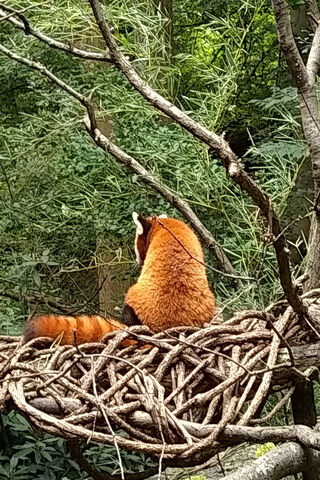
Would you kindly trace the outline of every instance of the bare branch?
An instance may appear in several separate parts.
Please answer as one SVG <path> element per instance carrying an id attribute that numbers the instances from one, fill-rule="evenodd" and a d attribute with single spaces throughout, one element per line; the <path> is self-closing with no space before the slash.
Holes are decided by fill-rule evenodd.
<path id="1" fill-rule="evenodd" d="M 277 28 L 280 47 L 287 63 L 293 80 L 297 87 L 298 93 L 298 99 L 304 135 L 309 149 L 312 162 L 312 174 L 314 182 L 314 197 L 315 201 L 314 206 L 315 213 L 313 217 L 310 235 L 310 247 L 308 251 L 307 264 L 307 271 L 309 278 L 304 287 L 309 290 L 319 286 L 320 250 L 319 236 L 320 222 L 319 212 L 320 172 L 320 139 L 319 135 L 320 127 L 320 119 L 316 88 L 316 79 L 320 63 L 320 38 L 319 13 L 316 0 L 307 0 L 306 3 L 307 12 L 316 24 L 315 32 L 306 68 L 304 65 L 297 48 L 292 31 L 288 6 L 286 0 L 273 0 L 273 9 Z"/>
<path id="2" fill-rule="evenodd" d="M 6 20 L 14 16 L 16 16 L 21 19 L 25 27 L 27 33 L 28 33 L 29 27 L 28 21 L 24 17 L 23 13 L 30 9 L 38 5 L 36 4 L 32 5 L 30 5 L 18 11 L 10 7 L 4 6 L 5 11 L 9 13 L 3 17 L 1 17 L 0 21 Z M 0 6 L 1 8 L 1 4 L 0 2 Z"/>
<path id="3" fill-rule="evenodd" d="M 112 34 L 111 30 L 104 17 L 99 1 L 95 0 L 89 0 L 97 23 L 108 48 L 110 52 L 111 59 L 119 70 L 121 70 L 133 87 L 140 92 L 143 97 L 154 106 L 172 119 L 197 138 L 215 150 L 221 158 L 229 157 L 236 160 L 236 157 L 225 140 L 198 123 L 182 111 L 172 103 L 167 100 L 155 91 L 145 82 L 140 77 L 123 54 L 116 43 Z"/>
<path id="4" fill-rule="evenodd" d="M 266 426 L 262 427 L 252 426 L 254 427 L 234 425 L 227 425 L 220 434 L 219 439 L 220 443 L 233 444 L 237 444 L 245 442 L 258 443 L 272 442 L 277 443 L 285 441 L 291 441 L 300 443 L 306 447 L 319 450 L 320 446 L 320 434 L 309 427 L 301 425 L 297 425 L 278 427 L 272 427 Z M 191 435 L 194 435 L 198 438 L 205 437 L 210 433 L 214 431 L 218 428 L 217 425 L 200 425 L 185 421 L 182 421 L 183 425 Z"/>
<path id="5" fill-rule="evenodd" d="M 277 26 L 278 37 L 280 45 L 293 78 L 299 88 L 306 87 L 308 84 L 308 76 L 306 68 L 298 50 L 297 46 L 295 42 L 291 26 L 289 10 L 286 0 L 273 0 L 272 3 L 274 14 Z"/>
<path id="6" fill-rule="evenodd" d="M 239 280 L 239 277 L 219 244 L 202 223 L 186 201 L 170 189 L 164 185 L 157 179 L 136 160 L 121 149 L 101 133 L 97 126 L 97 122 L 94 109 L 90 100 L 68 85 L 55 75 L 43 65 L 37 62 L 32 61 L 12 52 L 4 46 L 0 44 L 0 51 L 14 60 L 25 65 L 30 68 L 39 72 L 66 92 L 81 103 L 86 108 L 88 115 L 84 121 L 86 128 L 97 145 L 106 151 L 136 174 L 138 175 L 141 180 L 159 193 L 174 207 L 183 214 L 190 223 L 209 249 L 213 252 L 220 264 L 226 273 L 220 272 L 222 274 Z"/>
<path id="7" fill-rule="evenodd" d="M 82 59 L 106 62 L 110 63 L 111 61 L 110 55 L 106 54 L 107 53 L 92 52 L 76 48 L 70 44 L 67 44 L 56 40 L 48 36 L 31 26 L 29 22 L 22 14 L 21 12 L 5 6 L 1 1 L 0 3 L 0 7 L 3 11 L 0 10 L 0 21 L 6 21 L 16 28 L 22 30 L 27 34 L 31 35 L 52 48 L 66 52 Z M 16 15 L 21 21 L 16 20 L 12 15 Z M 8 15 L 4 13 L 8 11 Z"/>
<path id="8" fill-rule="evenodd" d="M 32 69 L 39 71 L 42 75 L 46 77 L 51 81 L 59 86 L 63 90 L 76 99 L 85 106 L 88 101 L 84 96 L 68 85 L 56 76 L 42 64 L 38 62 L 33 61 L 19 55 L 6 48 L 4 45 L 0 44 L 0 51 L 10 58 L 18 62 L 23 64 Z"/>
<path id="9" fill-rule="evenodd" d="M 305 310 L 296 288 L 292 280 L 286 241 L 281 226 L 280 221 L 268 196 L 247 174 L 241 166 L 236 156 L 226 141 L 221 137 L 212 132 L 198 123 L 148 86 L 139 76 L 120 50 L 113 37 L 109 26 L 103 14 L 99 0 L 89 0 L 93 12 L 103 37 L 110 52 L 111 57 L 116 67 L 121 70 L 133 87 L 139 91 L 143 97 L 158 109 L 163 112 L 185 129 L 211 148 L 221 159 L 227 173 L 233 181 L 239 185 L 242 190 L 246 191 L 260 209 L 267 220 L 275 240 L 273 244 L 275 249 L 278 263 L 281 284 L 289 303 L 297 314 L 305 315 Z"/>
<path id="10" fill-rule="evenodd" d="M 311 83 L 314 83 L 316 79 L 320 64 L 320 24 L 318 24 L 317 28 L 316 28 L 312 44 L 307 63 L 307 70 L 309 78 Z"/>

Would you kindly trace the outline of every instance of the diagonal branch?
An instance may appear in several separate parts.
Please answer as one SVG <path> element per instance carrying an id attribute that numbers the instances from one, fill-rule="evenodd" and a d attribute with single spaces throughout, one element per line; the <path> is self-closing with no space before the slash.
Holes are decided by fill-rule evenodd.
<path id="1" fill-rule="evenodd" d="M 123 73 L 134 88 L 139 91 L 142 96 L 155 107 L 164 113 L 194 136 L 213 149 L 218 153 L 219 157 L 223 158 L 236 159 L 236 157 L 225 140 L 198 123 L 172 103 L 167 100 L 155 91 L 145 82 L 140 77 L 127 59 L 122 53 L 115 41 L 110 28 L 104 17 L 99 1 L 95 0 L 89 0 L 92 9 L 97 23 L 110 53 L 111 59 L 118 69 Z"/>
<path id="2" fill-rule="evenodd" d="M 123 164 L 133 172 L 138 175 L 141 180 L 159 193 L 174 207 L 183 214 L 190 223 L 209 249 L 213 252 L 224 271 L 219 273 L 225 276 L 237 279 L 241 278 L 237 274 L 223 250 L 217 241 L 202 223 L 186 201 L 173 191 L 163 184 L 157 179 L 135 159 L 129 155 L 103 135 L 98 128 L 95 112 L 90 99 L 84 96 L 68 85 L 55 75 L 43 65 L 16 54 L 4 46 L 0 44 L 0 51 L 14 60 L 30 68 L 39 72 L 44 76 L 57 85 L 63 90 L 81 103 L 86 108 L 88 115 L 85 120 L 85 126 L 96 144 L 112 155 L 119 162 Z"/>
<path id="3" fill-rule="evenodd" d="M 105 53 L 92 52 L 76 48 L 70 44 L 67 44 L 56 40 L 50 37 L 31 26 L 29 22 L 21 12 L 13 9 L 4 5 L 0 1 L 0 22 L 5 21 L 18 29 L 23 31 L 27 34 L 36 38 L 50 47 L 56 49 L 69 53 L 77 57 L 85 59 L 106 62 L 111 62 L 111 59 L 109 55 Z M 21 21 L 19 21 L 13 17 L 13 15 L 17 16 Z"/>
<path id="4" fill-rule="evenodd" d="M 275 249 L 278 265 L 281 284 L 287 299 L 295 312 L 304 315 L 305 310 L 292 279 L 286 242 L 280 222 L 269 197 L 247 174 L 241 166 L 236 156 L 224 138 L 217 135 L 195 121 L 189 116 L 159 94 L 143 81 L 122 53 L 115 41 L 100 5 L 99 0 L 89 0 L 95 18 L 115 66 L 124 74 L 132 86 L 149 102 L 172 119 L 182 127 L 211 148 L 221 159 L 227 173 L 232 180 L 239 185 L 241 189 L 247 192 L 262 212 L 268 223 L 275 240 L 273 244 Z M 307 79 L 305 68 L 298 52 L 297 52 L 302 63 L 299 67 Z"/>

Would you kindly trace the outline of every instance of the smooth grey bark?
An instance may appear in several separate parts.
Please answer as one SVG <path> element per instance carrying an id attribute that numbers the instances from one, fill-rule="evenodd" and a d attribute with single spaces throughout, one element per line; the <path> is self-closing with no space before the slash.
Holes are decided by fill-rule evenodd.
<path id="1" fill-rule="evenodd" d="M 297 443 L 289 442 L 273 449 L 253 462 L 238 470 L 234 473 L 225 477 L 225 480 L 277 480 L 296 473 L 303 472 L 313 477 L 307 476 L 311 480 L 320 478 L 319 474 L 320 458 L 320 453 L 314 450 L 309 449 L 305 449 Z"/>

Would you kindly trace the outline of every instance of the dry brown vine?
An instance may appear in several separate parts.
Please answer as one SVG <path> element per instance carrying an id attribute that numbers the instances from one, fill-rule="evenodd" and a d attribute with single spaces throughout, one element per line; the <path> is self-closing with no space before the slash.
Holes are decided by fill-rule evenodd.
<path id="1" fill-rule="evenodd" d="M 292 378 L 298 375 L 303 379 L 304 375 L 295 364 L 291 346 L 298 343 L 310 333 L 302 329 L 290 306 L 274 324 L 274 329 L 269 329 L 271 313 L 252 311 L 240 312 L 223 324 L 214 324 L 202 329 L 182 327 L 153 335 L 146 327 L 138 326 L 108 335 L 104 342 L 74 346 L 52 346 L 48 339 L 35 339 L 22 346 L 19 338 L 0 337 L 0 406 L 13 405 L 26 415 L 33 424 L 45 431 L 68 438 L 81 438 L 145 453 L 167 464 L 174 461 L 175 465 L 201 462 L 221 448 L 221 441 L 225 446 L 240 443 L 232 438 L 225 442 L 226 427 L 242 428 L 262 422 L 256 418 L 265 401 L 279 371 L 286 370 L 286 380 L 282 387 L 290 387 L 290 395 L 294 388 Z M 307 305 L 317 304 L 320 293 L 316 291 L 303 297 Z M 128 337 L 138 339 L 138 345 L 121 349 L 121 342 Z M 286 361 L 279 361 L 279 348 L 291 351 Z M 265 420 L 269 420 L 284 404 L 282 398 Z M 149 348 L 138 348 L 148 343 Z"/>

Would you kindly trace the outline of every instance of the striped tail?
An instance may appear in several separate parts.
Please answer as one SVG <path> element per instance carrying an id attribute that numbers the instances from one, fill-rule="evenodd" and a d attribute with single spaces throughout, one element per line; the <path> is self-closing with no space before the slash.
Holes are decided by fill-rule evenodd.
<path id="1" fill-rule="evenodd" d="M 99 342 L 108 333 L 116 330 L 127 329 L 126 325 L 112 319 L 107 319 L 98 315 L 83 315 L 75 316 L 55 315 L 50 314 L 32 317 L 27 323 L 24 330 L 23 335 L 24 342 L 40 337 L 49 337 L 55 339 L 61 337 L 59 343 L 63 345 L 74 345 L 74 330 L 76 333 L 76 341 L 78 345 L 85 343 Z M 128 346 L 137 342 L 130 340 L 125 340 L 121 345 Z"/>

